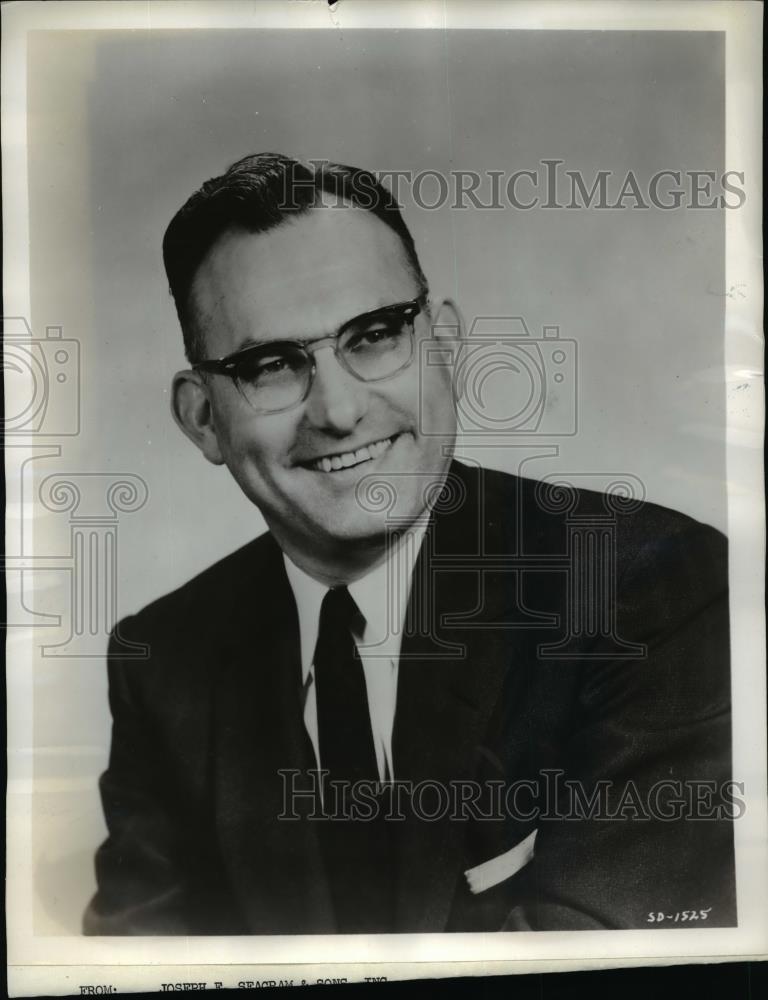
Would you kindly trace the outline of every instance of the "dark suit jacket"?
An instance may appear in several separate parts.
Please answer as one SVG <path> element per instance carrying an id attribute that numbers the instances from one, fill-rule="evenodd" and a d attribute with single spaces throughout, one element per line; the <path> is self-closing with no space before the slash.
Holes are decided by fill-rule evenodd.
<path id="1" fill-rule="evenodd" d="M 648 503 L 616 514 L 598 492 L 548 492 L 532 481 L 455 463 L 427 531 L 414 574 L 400 665 L 392 759 L 398 781 L 433 782 L 522 789 L 503 815 L 453 811 L 426 823 L 409 812 L 397 833 L 394 932 L 660 927 L 733 925 L 736 921 L 732 826 L 723 785 L 730 777 L 729 661 L 726 542 L 720 533 L 678 513 Z M 108 670 L 113 729 L 111 756 L 100 786 L 109 836 L 96 855 L 98 891 L 86 914 L 83 928 L 90 934 L 241 934 L 332 933 L 337 929 L 314 820 L 285 820 L 285 771 L 315 767 L 302 721 L 297 612 L 279 548 L 267 533 L 119 625 L 111 639 Z M 469 892 L 463 871 L 507 851 L 536 829 L 535 857 L 516 874 L 477 896 Z M 126 642 L 147 644 L 148 658 L 131 659 Z M 584 802 L 605 792 L 609 798 L 591 812 Z M 689 818 L 692 795 L 707 818 Z"/>

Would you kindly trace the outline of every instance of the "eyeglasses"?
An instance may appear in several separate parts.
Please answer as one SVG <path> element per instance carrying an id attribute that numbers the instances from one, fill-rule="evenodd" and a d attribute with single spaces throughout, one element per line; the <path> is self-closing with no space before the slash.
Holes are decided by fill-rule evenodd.
<path id="1" fill-rule="evenodd" d="M 301 404 L 309 395 L 316 372 L 314 353 L 322 344 L 332 344 L 335 356 L 343 368 L 358 380 L 365 382 L 377 382 L 392 378 L 410 365 L 414 356 L 414 322 L 425 306 L 426 296 L 374 310 L 348 321 L 335 334 L 311 340 L 291 341 L 276 341 L 251 345 L 220 359 L 200 361 L 192 366 L 195 371 L 228 376 L 233 379 L 239 391 L 257 413 L 274 413 L 290 409 Z"/>

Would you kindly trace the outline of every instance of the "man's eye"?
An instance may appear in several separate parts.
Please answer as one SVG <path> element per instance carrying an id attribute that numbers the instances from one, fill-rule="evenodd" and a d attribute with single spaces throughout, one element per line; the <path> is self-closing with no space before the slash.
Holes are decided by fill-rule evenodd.
<path id="1" fill-rule="evenodd" d="M 290 366 L 289 360 L 286 357 L 277 357 L 261 361 L 258 367 L 259 374 L 276 373 L 284 370 Z"/>
<path id="2" fill-rule="evenodd" d="M 244 360 L 239 368 L 238 377 L 242 380 L 252 382 L 272 378 L 295 371 L 296 366 L 288 356 L 281 355 L 270 356 L 251 360 Z"/>
<path id="3" fill-rule="evenodd" d="M 385 345 L 399 338 L 403 332 L 403 327 L 399 323 L 386 326 L 377 326 L 357 333 L 352 336 L 346 345 L 348 350 L 357 351 Z"/>

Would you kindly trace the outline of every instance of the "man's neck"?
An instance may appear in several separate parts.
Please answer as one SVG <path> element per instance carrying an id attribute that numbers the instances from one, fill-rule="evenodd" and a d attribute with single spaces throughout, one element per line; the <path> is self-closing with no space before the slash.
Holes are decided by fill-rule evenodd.
<path id="1" fill-rule="evenodd" d="M 392 532 L 369 543 L 360 542 L 340 548 L 336 551 L 321 553 L 310 553 L 295 546 L 288 540 L 276 536 L 279 545 L 291 561 L 309 576 L 329 587 L 347 585 L 366 575 L 380 565 L 402 545 L 411 531 L 411 527 L 400 532 Z M 411 526 L 414 528 L 429 516 L 428 510 Z"/>

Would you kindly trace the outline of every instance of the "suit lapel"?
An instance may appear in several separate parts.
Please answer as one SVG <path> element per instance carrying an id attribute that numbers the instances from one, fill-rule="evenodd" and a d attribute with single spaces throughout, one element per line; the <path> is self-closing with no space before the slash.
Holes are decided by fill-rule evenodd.
<path id="1" fill-rule="evenodd" d="M 270 537 L 266 559 L 260 560 L 257 580 L 245 581 L 240 594 L 233 596 L 235 606 L 228 645 L 216 683 L 214 732 L 217 740 L 215 775 L 216 812 L 222 856 L 251 933 L 310 933 L 334 931 L 333 915 L 313 821 L 305 819 L 314 807 L 310 798 L 294 800 L 295 810 L 287 791 L 293 782 L 298 790 L 307 788 L 307 771 L 316 766 L 303 721 L 298 620 L 295 604 L 278 547 Z"/>
<path id="2" fill-rule="evenodd" d="M 489 718 L 497 701 L 509 663 L 525 655 L 520 632 L 494 627 L 505 607 L 515 603 L 516 596 L 507 576 L 483 573 L 482 558 L 488 547 L 498 548 L 498 539 L 489 539 L 486 533 L 493 515 L 480 491 L 479 473 L 453 463 L 449 475 L 465 495 L 462 502 L 454 511 L 442 512 L 438 503 L 415 568 L 406 626 L 401 649 L 393 754 L 396 779 L 422 785 L 421 810 L 438 810 L 440 794 L 448 794 L 453 783 L 474 778 Z M 465 824 L 447 819 L 430 822 L 411 817 L 398 838 L 398 899 L 395 931 L 404 932 L 435 931 L 445 927 L 457 885 L 462 876 Z M 451 617 L 464 615 L 470 620 L 461 624 Z M 510 519 L 512 512 L 494 512 Z"/>

